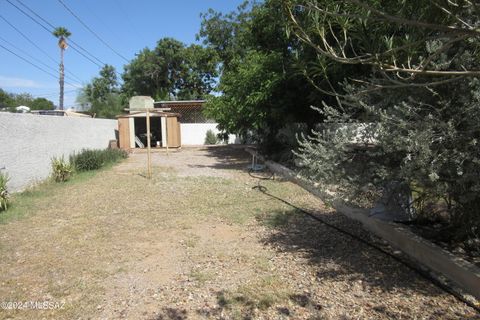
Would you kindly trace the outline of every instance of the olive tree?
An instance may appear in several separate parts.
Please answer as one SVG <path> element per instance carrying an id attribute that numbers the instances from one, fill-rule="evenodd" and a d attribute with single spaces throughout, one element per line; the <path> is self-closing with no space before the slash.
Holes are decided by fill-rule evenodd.
<path id="1" fill-rule="evenodd" d="M 438 219 L 447 217 L 447 223 L 444 234 L 460 240 L 480 237 L 480 149 L 478 143 L 480 136 L 480 63 L 478 56 L 480 45 L 480 4 L 466 0 L 399 1 L 349 0 L 341 2 L 325 0 L 320 1 L 287 1 L 284 7 L 289 17 L 290 31 L 303 43 L 316 51 L 319 57 L 309 64 L 304 64 L 304 74 L 319 92 L 336 97 L 335 104 L 318 102 L 317 106 L 330 124 L 302 139 L 298 156 L 306 167 L 305 173 L 312 179 L 337 186 L 337 190 L 349 195 L 351 199 L 368 191 L 384 190 L 391 183 L 413 190 L 412 206 L 416 211 L 416 218 Z M 330 82 L 332 70 L 353 67 L 363 67 L 364 74 L 347 75 L 340 81 Z"/>

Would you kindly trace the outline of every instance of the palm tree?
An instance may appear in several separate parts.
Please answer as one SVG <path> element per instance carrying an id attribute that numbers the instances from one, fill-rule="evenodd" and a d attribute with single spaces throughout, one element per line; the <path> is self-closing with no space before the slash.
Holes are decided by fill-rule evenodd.
<path id="1" fill-rule="evenodd" d="M 64 94 L 64 62 L 63 64 L 64 58 L 64 50 L 68 47 L 66 39 L 72 34 L 65 28 L 63 27 L 57 27 L 52 33 L 53 35 L 59 39 L 58 44 L 58 45 L 61 50 L 60 73 L 60 78 L 59 82 L 60 86 L 60 91 L 59 106 L 60 110 L 63 110 Z"/>

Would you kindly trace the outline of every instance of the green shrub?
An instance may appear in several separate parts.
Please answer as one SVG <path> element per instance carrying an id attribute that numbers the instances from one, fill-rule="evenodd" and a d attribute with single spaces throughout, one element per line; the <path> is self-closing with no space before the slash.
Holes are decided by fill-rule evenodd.
<path id="1" fill-rule="evenodd" d="M 115 163 L 122 159 L 126 159 L 128 157 L 128 153 L 125 151 L 121 149 L 106 149 L 101 151 L 104 163 L 105 164 L 110 164 Z"/>
<path id="2" fill-rule="evenodd" d="M 3 173 L 0 172 L 0 211 L 7 210 L 9 202 L 9 194 L 7 190 L 7 183 L 9 179 L 7 175 Z"/>
<path id="3" fill-rule="evenodd" d="M 115 163 L 119 161 L 120 159 L 124 159 L 128 157 L 128 153 L 123 150 L 119 149 L 115 149 L 93 150 L 85 149 L 77 154 L 73 154 L 70 158 L 70 163 L 74 166 L 77 171 L 82 171 L 97 170 L 106 165 Z"/>
<path id="4" fill-rule="evenodd" d="M 83 171 L 96 170 L 101 168 L 103 164 L 103 160 L 100 153 L 100 150 L 91 150 L 84 149 L 80 153 L 72 155 L 70 158 L 70 162 L 72 163 L 77 171 Z"/>
<path id="5" fill-rule="evenodd" d="M 51 161 L 52 173 L 52 177 L 55 182 L 64 182 L 68 180 L 71 176 L 73 171 L 72 169 L 72 165 L 64 160 L 63 156 L 59 158 L 54 157 Z"/>
<path id="6" fill-rule="evenodd" d="M 205 141 L 204 144 L 209 145 L 216 144 L 218 143 L 218 139 L 214 132 L 212 130 L 208 130 L 206 133 Z"/>

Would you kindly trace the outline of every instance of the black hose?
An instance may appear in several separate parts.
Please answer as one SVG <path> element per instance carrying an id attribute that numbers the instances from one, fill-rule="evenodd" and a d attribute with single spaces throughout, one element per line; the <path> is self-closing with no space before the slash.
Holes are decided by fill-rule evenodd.
<path id="1" fill-rule="evenodd" d="M 250 170 L 249 175 L 254 178 L 258 179 L 257 185 L 251 188 L 257 190 L 268 196 L 277 200 L 303 213 L 309 217 L 327 226 L 364 244 L 378 251 L 391 258 L 410 269 L 423 278 L 429 281 L 445 292 L 452 295 L 458 300 L 480 313 L 480 307 L 475 304 L 464 297 L 462 295 L 432 276 L 427 272 L 421 269 L 412 263 L 406 261 L 397 256 L 366 240 L 326 221 L 316 215 L 285 200 L 267 192 L 268 189 L 260 184 L 262 180 L 268 180 L 274 177 L 274 173 L 269 177 L 261 177 L 253 175 Z"/>

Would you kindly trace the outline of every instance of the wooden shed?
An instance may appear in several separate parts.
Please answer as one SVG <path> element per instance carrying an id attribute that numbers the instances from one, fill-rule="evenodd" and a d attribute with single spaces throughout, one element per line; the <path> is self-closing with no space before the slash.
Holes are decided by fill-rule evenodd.
<path id="1" fill-rule="evenodd" d="M 150 118 L 151 148 L 181 148 L 181 142 L 180 123 L 178 119 L 181 114 L 168 112 L 152 110 L 148 112 Z M 119 145 L 121 149 L 127 150 L 137 148 L 145 148 L 147 144 L 146 112 L 139 111 L 128 114 L 117 116 L 118 120 L 119 140 Z"/>

